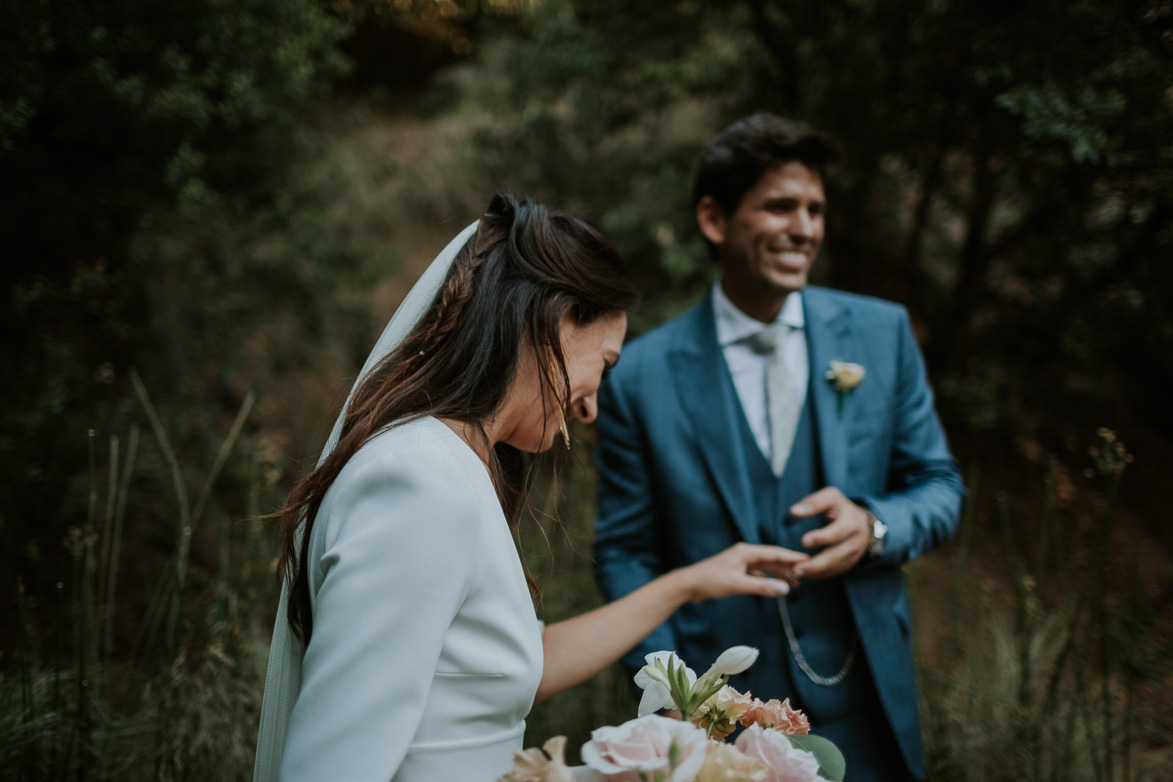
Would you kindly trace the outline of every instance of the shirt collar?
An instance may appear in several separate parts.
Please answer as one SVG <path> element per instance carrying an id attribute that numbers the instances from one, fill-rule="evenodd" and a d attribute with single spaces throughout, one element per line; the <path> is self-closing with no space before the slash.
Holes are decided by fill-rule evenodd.
<path id="1" fill-rule="evenodd" d="M 724 293 L 719 279 L 714 282 L 713 291 L 713 303 L 718 342 L 723 347 L 738 342 L 756 334 L 766 328 L 765 324 L 747 315 L 735 306 Z M 774 323 L 783 323 L 793 329 L 803 329 L 805 324 L 804 309 L 800 290 L 788 295 Z"/>

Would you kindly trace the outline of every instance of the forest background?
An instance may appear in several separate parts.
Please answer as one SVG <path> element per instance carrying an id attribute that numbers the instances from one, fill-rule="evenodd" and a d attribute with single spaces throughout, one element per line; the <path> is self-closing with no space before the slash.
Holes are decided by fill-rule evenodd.
<path id="1" fill-rule="evenodd" d="M 273 512 L 319 450 L 336 410 L 376 335 L 422 266 L 501 189 L 583 212 L 618 246 L 644 296 L 629 330 L 633 337 L 697 301 L 715 274 L 694 229 L 688 196 L 694 163 L 707 140 L 731 120 L 761 109 L 801 118 L 839 137 L 849 158 L 829 180 L 828 236 L 814 280 L 906 304 L 927 358 L 941 414 L 972 493 L 957 541 L 905 571 L 913 591 L 930 779 L 1162 779 L 1173 760 L 1173 538 L 1163 491 L 1173 445 L 1173 6 L 1167 0 L 844 0 L 805 4 L 763 0 L 185 0 L 0 0 L 0 345 L 0 779 L 249 779 L 276 588 Z M 544 590 L 539 615 L 551 621 L 598 603 L 589 564 L 593 494 L 590 428 L 575 427 L 571 454 L 533 460 L 531 511 L 519 520 L 518 543 Z M 593 728 L 635 715 L 625 673 L 615 668 L 534 711 L 526 744 L 563 732 L 575 749 Z"/>

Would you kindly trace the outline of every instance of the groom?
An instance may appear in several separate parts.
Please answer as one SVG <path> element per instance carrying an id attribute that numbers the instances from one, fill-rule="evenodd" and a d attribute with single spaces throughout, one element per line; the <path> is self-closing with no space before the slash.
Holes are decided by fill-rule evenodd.
<path id="1" fill-rule="evenodd" d="M 637 668 L 648 651 L 676 650 L 691 667 L 704 671 L 725 647 L 744 643 L 761 649 L 758 663 L 732 683 L 762 699 L 787 697 L 810 718 L 814 732 L 835 741 L 847 759 L 847 778 L 855 782 L 923 777 L 923 751 L 911 644 L 909 606 L 900 567 L 946 541 L 956 530 L 964 489 L 933 405 L 922 358 L 903 308 L 890 303 L 806 285 L 824 234 L 824 171 L 840 159 L 837 144 L 800 122 L 761 114 L 736 122 L 710 143 L 701 160 L 694 193 L 697 224 L 721 270 L 718 282 L 696 307 L 630 344 L 599 395 L 598 435 L 599 501 L 595 558 L 605 598 L 615 600 L 666 571 L 712 555 L 736 541 L 776 544 L 811 555 L 794 569 L 797 585 L 785 599 L 741 597 L 684 606 L 624 660 Z"/>

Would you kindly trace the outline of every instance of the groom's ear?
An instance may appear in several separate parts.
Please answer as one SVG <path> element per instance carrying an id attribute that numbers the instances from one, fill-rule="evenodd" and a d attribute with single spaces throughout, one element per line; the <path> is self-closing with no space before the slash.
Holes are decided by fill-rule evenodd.
<path id="1" fill-rule="evenodd" d="M 724 243 L 726 234 L 726 216 L 720 204 L 711 196 L 703 196 L 697 204 L 696 209 L 696 219 L 698 227 L 703 236 L 711 243 L 718 246 Z"/>

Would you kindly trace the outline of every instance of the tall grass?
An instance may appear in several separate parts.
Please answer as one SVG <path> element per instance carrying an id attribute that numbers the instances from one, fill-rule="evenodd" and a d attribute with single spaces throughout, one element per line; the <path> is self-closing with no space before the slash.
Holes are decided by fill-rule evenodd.
<path id="1" fill-rule="evenodd" d="M 1038 516 L 1014 507 L 1005 492 L 995 492 L 995 506 L 1005 567 L 1008 583 L 999 585 L 974 565 L 974 521 L 970 515 L 963 525 L 943 655 L 921 655 L 922 698 L 930 780 L 1122 782 L 1143 778 L 1133 763 L 1134 679 L 1137 671 L 1132 658 L 1141 641 L 1142 628 L 1135 621 L 1120 625 L 1113 620 L 1132 611 L 1135 604 L 1111 594 L 1113 502 L 1130 456 L 1112 432 L 1101 429 L 1090 476 L 1101 482 L 1091 499 L 1099 508 L 1089 530 L 1060 512 L 1056 500 L 1057 467 L 1053 464 L 1046 478 Z M 971 510 L 980 488 L 971 477 Z M 1033 551 L 1026 551 L 1023 541 L 1032 533 Z"/>
<path id="2" fill-rule="evenodd" d="M 270 547 L 256 520 L 231 521 L 219 516 L 217 535 L 224 549 L 219 572 L 197 592 L 187 589 L 193 529 L 209 509 L 217 478 L 237 445 L 255 397 L 249 393 L 204 479 L 195 505 L 188 503 L 187 478 L 145 387 L 132 371 L 136 392 L 155 439 L 165 470 L 171 475 L 176 503 L 173 553 L 153 583 L 147 611 L 132 622 L 139 630 L 132 645 L 116 646 L 114 625 L 119 611 L 137 611 L 139 605 L 118 590 L 127 508 L 134 503 L 130 482 L 139 460 L 139 427 L 129 427 L 124 460 L 119 436 L 110 437 L 103 481 L 98 468 L 92 430 L 88 514 L 83 524 L 70 527 L 65 542 L 73 563 L 70 581 L 57 583 L 55 604 L 37 612 L 50 626 L 35 627 L 23 582 L 16 585 L 19 623 L 15 653 L 0 672 L 0 778 L 21 780 L 188 779 L 247 779 L 250 775 L 266 653 L 265 630 L 256 622 L 271 595 Z M 250 496 L 266 481 L 263 451 L 253 452 Z M 181 639 L 180 615 L 196 617 Z M 231 542 L 233 528 L 244 529 L 243 539 Z"/>

